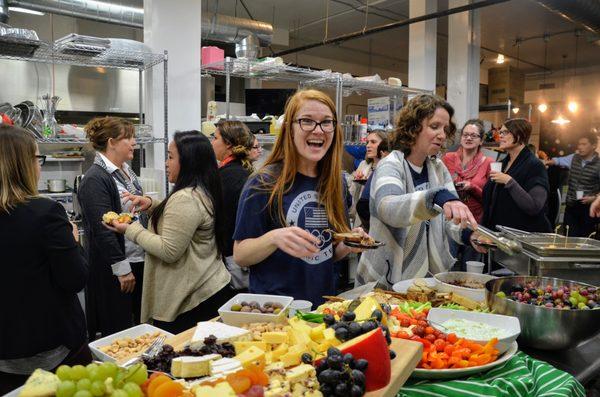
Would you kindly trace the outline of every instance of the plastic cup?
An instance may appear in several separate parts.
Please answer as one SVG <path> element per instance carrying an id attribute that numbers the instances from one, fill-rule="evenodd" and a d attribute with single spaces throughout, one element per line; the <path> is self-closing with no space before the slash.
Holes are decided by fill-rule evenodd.
<path id="1" fill-rule="evenodd" d="M 475 273 L 482 274 L 484 269 L 485 264 L 483 262 L 475 261 L 467 261 L 466 264 L 466 271 L 470 273 Z"/>
<path id="2" fill-rule="evenodd" d="M 294 317 L 297 311 L 300 311 L 306 313 L 306 312 L 310 312 L 312 309 L 312 302 L 305 300 L 295 300 L 290 304 L 289 309 L 289 316 L 290 318 Z"/>
<path id="3" fill-rule="evenodd" d="M 492 162 L 490 165 L 491 171 L 500 172 L 502 171 L 502 163 L 500 162 Z"/>
<path id="4" fill-rule="evenodd" d="M 584 191 L 578 190 L 576 192 L 576 196 L 577 200 L 581 200 L 584 196 Z"/>

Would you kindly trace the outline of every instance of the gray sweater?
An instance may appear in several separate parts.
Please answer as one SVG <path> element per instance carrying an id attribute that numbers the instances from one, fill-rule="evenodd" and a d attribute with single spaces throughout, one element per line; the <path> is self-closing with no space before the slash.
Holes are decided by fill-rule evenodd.
<path id="1" fill-rule="evenodd" d="M 394 151 L 380 162 L 373 177 L 370 195 L 370 234 L 374 239 L 387 243 L 384 247 L 364 252 L 359 263 L 356 280 L 356 286 L 375 281 L 390 286 L 401 280 L 426 276 L 428 272 L 433 274 L 448 270 L 455 261 L 448 249 L 448 235 L 460 243 L 460 227 L 446 220 L 434 206 L 434 198 L 436 193 L 445 188 L 456 195 L 452 179 L 447 169 L 440 159 L 435 158 L 426 160 L 425 165 L 428 171 L 430 189 L 416 192 L 409 167 L 401 151 Z M 429 221 L 429 231 L 427 232 L 426 221 Z"/>

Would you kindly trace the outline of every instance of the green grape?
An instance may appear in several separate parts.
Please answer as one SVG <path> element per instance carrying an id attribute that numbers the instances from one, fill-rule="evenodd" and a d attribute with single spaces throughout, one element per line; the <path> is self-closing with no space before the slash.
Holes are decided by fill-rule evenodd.
<path id="1" fill-rule="evenodd" d="M 76 383 L 70 380 L 64 380 L 59 384 L 57 389 L 56 392 L 56 397 L 72 397 L 75 393 L 77 390 Z"/>
<path id="2" fill-rule="evenodd" d="M 89 381 L 100 380 L 99 375 L 99 369 L 92 368 L 94 369 L 86 369 L 87 371 L 87 379 L 91 380 Z"/>
<path id="3" fill-rule="evenodd" d="M 147 368 L 145 364 L 139 363 L 128 368 L 127 372 L 127 376 L 126 380 L 129 382 L 132 382 L 138 385 L 140 385 L 145 382 L 148 378 Z"/>
<path id="4" fill-rule="evenodd" d="M 102 396 L 106 393 L 106 388 L 104 382 L 99 380 L 97 380 L 92 383 L 90 390 L 93 396 L 98 397 Z"/>
<path id="5" fill-rule="evenodd" d="M 95 381 L 104 381 L 108 376 L 108 369 L 102 365 L 101 364 L 96 370 L 89 374 L 89 376 L 90 380 Z"/>
<path id="6" fill-rule="evenodd" d="M 121 389 L 118 389 L 114 390 L 111 396 L 114 397 L 127 397 L 129 396 L 127 392 Z"/>
<path id="7" fill-rule="evenodd" d="M 130 382 L 128 382 L 123 386 L 122 391 L 123 389 L 127 393 L 129 397 L 142 397 L 143 394 L 141 389 L 136 383 Z"/>
<path id="8" fill-rule="evenodd" d="M 90 374 L 91 373 L 95 371 L 99 368 L 99 365 L 94 363 L 91 363 L 86 366 L 86 370 L 88 374 L 88 378 Z"/>
<path id="9" fill-rule="evenodd" d="M 89 390 L 80 390 L 76 392 L 72 397 L 93 397 L 93 396 Z"/>
<path id="10" fill-rule="evenodd" d="M 87 377 L 87 372 L 85 367 L 81 365 L 76 365 L 71 368 L 71 373 L 72 379 L 77 381 L 86 377 Z"/>
<path id="11" fill-rule="evenodd" d="M 115 363 L 111 362 L 105 362 L 100 366 L 105 368 L 107 377 L 111 377 L 114 379 L 117 375 L 119 369 L 117 365 Z"/>
<path id="12" fill-rule="evenodd" d="M 62 365 L 57 368 L 56 373 L 56 374 L 60 380 L 72 380 L 72 369 L 70 366 L 66 365 Z"/>
<path id="13" fill-rule="evenodd" d="M 89 378 L 81 378 L 77 383 L 77 389 L 80 390 L 90 390 L 92 383 Z"/>

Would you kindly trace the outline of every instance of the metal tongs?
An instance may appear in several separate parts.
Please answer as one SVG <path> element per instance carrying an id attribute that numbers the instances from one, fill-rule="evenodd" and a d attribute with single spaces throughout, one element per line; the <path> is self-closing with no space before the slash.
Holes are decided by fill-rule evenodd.
<path id="1" fill-rule="evenodd" d="M 476 229 L 469 222 L 467 225 L 471 230 L 476 231 L 481 235 L 492 241 L 498 248 L 504 252 L 509 255 L 520 253 L 522 251 L 522 247 L 521 243 L 507 238 L 499 235 L 483 226 L 478 225 Z"/>

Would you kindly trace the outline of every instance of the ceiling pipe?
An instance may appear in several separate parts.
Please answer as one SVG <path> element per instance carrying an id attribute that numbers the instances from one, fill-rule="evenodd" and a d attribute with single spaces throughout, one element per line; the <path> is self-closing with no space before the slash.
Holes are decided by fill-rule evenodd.
<path id="1" fill-rule="evenodd" d="M 535 0 L 535 2 L 550 11 L 573 23 L 578 24 L 590 31 L 597 34 L 600 34 L 600 1 L 596 0 L 570 0 L 566 1 L 562 0 Z"/>
<path id="2" fill-rule="evenodd" d="M 143 21 L 144 13 L 142 8 L 131 7 L 105 1 L 83 0 L 8 0 L 8 5 L 37 11 L 114 24 L 137 28 L 143 28 Z M 273 28 L 271 24 L 264 22 L 207 12 L 203 12 L 201 16 L 202 28 L 202 39 L 222 42 L 235 43 L 252 34 L 259 39 L 261 46 L 267 46 L 271 44 L 273 35 Z M 0 5 L 7 0 L 0 0 Z"/>
<path id="3" fill-rule="evenodd" d="M 498 4 L 506 2 L 511 0 L 486 0 L 470 4 L 464 6 L 456 7 L 446 10 L 428 14 L 421 16 L 387 24 L 346 34 L 329 39 L 277 52 L 272 56 L 282 56 L 326 45 L 338 43 L 373 34 L 410 25 L 416 23 L 448 16 L 454 14 L 473 10 Z"/>

